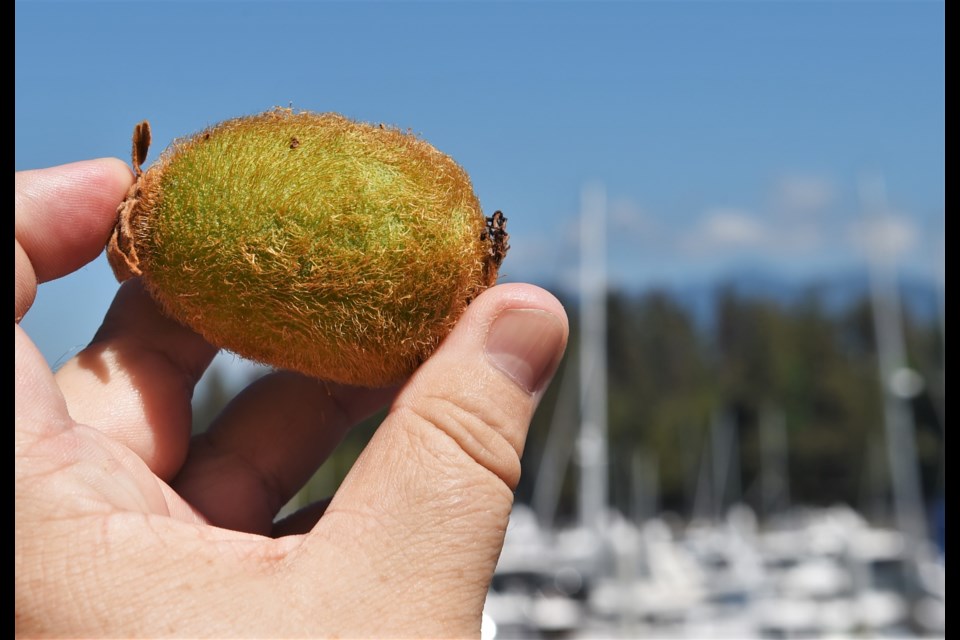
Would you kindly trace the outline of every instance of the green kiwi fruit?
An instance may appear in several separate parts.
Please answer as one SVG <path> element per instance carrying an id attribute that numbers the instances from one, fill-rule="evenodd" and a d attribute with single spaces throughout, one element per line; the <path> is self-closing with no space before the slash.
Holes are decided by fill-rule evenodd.
<path id="1" fill-rule="evenodd" d="M 334 382 L 371 387 L 390 385 L 404 379 L 435 350 L 472 299 L 494 283 L 508 247 L 503 214 L 484 217 L 466 172 L 449 157 L 417 137 L 394 128 L 355 122 L 339 115 L 278 109 L 227 121 L 173 143 L 147 171 L 142 170 L 151 138 L 147 121 L 135 127 L 132 153 L 136 181 L 118 211 L 118 221 L 107 245 L 108 258 L 119 281 L 138 275 L 165 313 L 196 331 L 211 343 L 253 360 Z"/>

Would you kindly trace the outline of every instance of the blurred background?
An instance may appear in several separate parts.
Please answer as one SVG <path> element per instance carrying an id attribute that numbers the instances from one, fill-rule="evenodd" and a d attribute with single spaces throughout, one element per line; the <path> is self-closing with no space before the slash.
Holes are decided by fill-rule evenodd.
<path id="1" fill-rule="evenodd" d="M 945 4 L 943 2 L 200 2 L 16 2 L 15 165 L 19 171 L 100 156 L 128 158 L 132 126 L 149 118 L 155 135 L 150 161 L 171 141 L 227 118 L 285 105 L 409 128 L 455 158 L 469 173 L 484 209 L 505 211 L 512 244 L 501 281 L 538 283 L 561 297 L 573 322 L 570 349 L 530 428 L 517 502 L 483 620 L 485 637 L 738 637 L 943 636 L 945 628 L 944 471 L 945 437 Z M 54 368 L 78 352 L 92 336 L 118 287 L 103 256 L 75 274 L 43 286 L 23 325 Z M 195 396 L 195 428 L 200 430 L 238 390 L 265 370 L 221 353 Z M 376 418 L 358 427 L 288 509 L 332 494 L 376 425 Z"/>

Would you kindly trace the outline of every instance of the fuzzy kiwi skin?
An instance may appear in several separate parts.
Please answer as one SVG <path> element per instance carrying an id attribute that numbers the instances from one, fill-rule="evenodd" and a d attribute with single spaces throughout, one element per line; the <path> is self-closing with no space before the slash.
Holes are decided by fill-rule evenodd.
<path id="1" fill-rule="evenodd" d="M 473 298 L 493 283 L 506 248 L 506 233 L 483 215 L 467 174 L 451 158 L 415 136 L 393 129 L 354 122 L 338 115 L 278 110 L 228 121 L 172 144 L 148 171 L 140 172 L 150 137 L 134 139 L 134 166 L 139 178 L 121 209 L 107 252 L 119 280 L 141 274 L 146 287 L 167 314 L 203 335 L 210 343 L 256 361 L 339 383 L 375 387 L 400 382 L 434 351 Z"/>

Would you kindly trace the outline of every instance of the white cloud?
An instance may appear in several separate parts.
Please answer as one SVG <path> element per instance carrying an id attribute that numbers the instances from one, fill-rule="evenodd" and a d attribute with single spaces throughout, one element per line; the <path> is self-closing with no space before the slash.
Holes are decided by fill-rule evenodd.
<path id="1" fill-rule="evenodd" d="M 768 242 L 770 234 L 764 224 L 755 216 L 746 210 L 735 208 L 715 208 L 706 211 L 702 218 L 689 232 L 682 234 L 679 243 L 682 249 L 693 251 L 720 250 L 738 250 L 762 247 Z"/>
<path id="2" fill-rule="evenodd" d="M 836 196 L 836 189 L 833 183 L 826 178 L 808 175 L 792 174 L 782 176 L 774 186 L 774 202 L 777 210 L 790 214 L 803 214 L 807 215 L 819 213 L 834 203 Z"/>
<path id="3" fill-rule="evenodd" d="M 731 264 L 767 264 L 789 270 L 803 269 L 802 265 L 831 266 L 860 264 L 866 252 L 876 250 L 887 259 L 907 260 L 918 255 L 931 240 L 923 237 L 916 221 L 904 215 L 862 220 L 852 227 L 849 215 L 819 215 L 840 205 L 835 188 L 826 179 L 785 176 L 776 186 L 764 209 L 736 206 L 707 206 L 694 218 L 653 213 L 630 198 L 610 198 L 607 220 L 608 269 L 611 281 L 633 282 L 646 279 L 670 279 L 678 273 L 692 273 L 698 270 L 720 270 Z M 508 259 L 505 274 L 509 280 L 534 278 L 575 289 L 579 284 L 581 222 L 576 212 L 555 216 L 555 225 L 549 230 L 518 232 L 513 243 L 517 249 Z"/>
<path id="4" fill-rule="evenodd" d="M 771 217 L 764 217 L 744 209 L 731 207 L 719 207 L 706 210 L 695 225 L 678 235 L 677 248 L 687 253 L 725 255 L 735 254 L 774 258 L 814 253 L 825 248 L 825 239 L 819 226 L 804 220 L 788 222 Z"/>
<path id="5" fill-rule="evenodd" d="M 901 258 L 908 253 L 917 248 L 920 238 L 920 231 L 914 221 L 904 216 L 895 214 L 886 215 L 873 217 L 854 226 L 852 233 L 852 241 L 868 255 L 880 260 L 893 260 Z"/>

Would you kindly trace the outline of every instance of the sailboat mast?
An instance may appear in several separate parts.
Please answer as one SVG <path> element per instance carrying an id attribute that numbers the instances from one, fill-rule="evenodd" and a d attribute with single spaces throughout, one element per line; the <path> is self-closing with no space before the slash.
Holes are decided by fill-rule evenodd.
<path id="1" fill-rule="evenodd" d="M 580 347 L 579 351 L 580 373 L 581 427 L 577 445 L 578 460 L 580 467 L 578 516 L 581 527 L 596 530 L 601 529 L 608 498 L 607 406 L 606 311 L 607 282 L 606 259 L 606 216 L 607 202 L 605 190 L 601 185 L 592 184 L 584 187 L 581 196 L 581 218 L 580 241 L 581 249 L 580 288 Z"/>
<path id="2" fill-rule="evenodd" d="M 878 365 L 882 389 L 885 435 L 893 489 L 895 517 L 900 531 L 917 543 L 926 539 L 927 530 L 924 505 L 917 466 L 914 419 L 907 398 L 895 392 L 892 384 L 895 374 L 906 366 L 906 351 L 895 262 L 896 247 L 889 246 L 883 218 L 887 216 L 884 183 L 880 180 L 861 182 L 861 197 L 872 227 L 868 245 L 871 302 L 878 350 Z"/>

